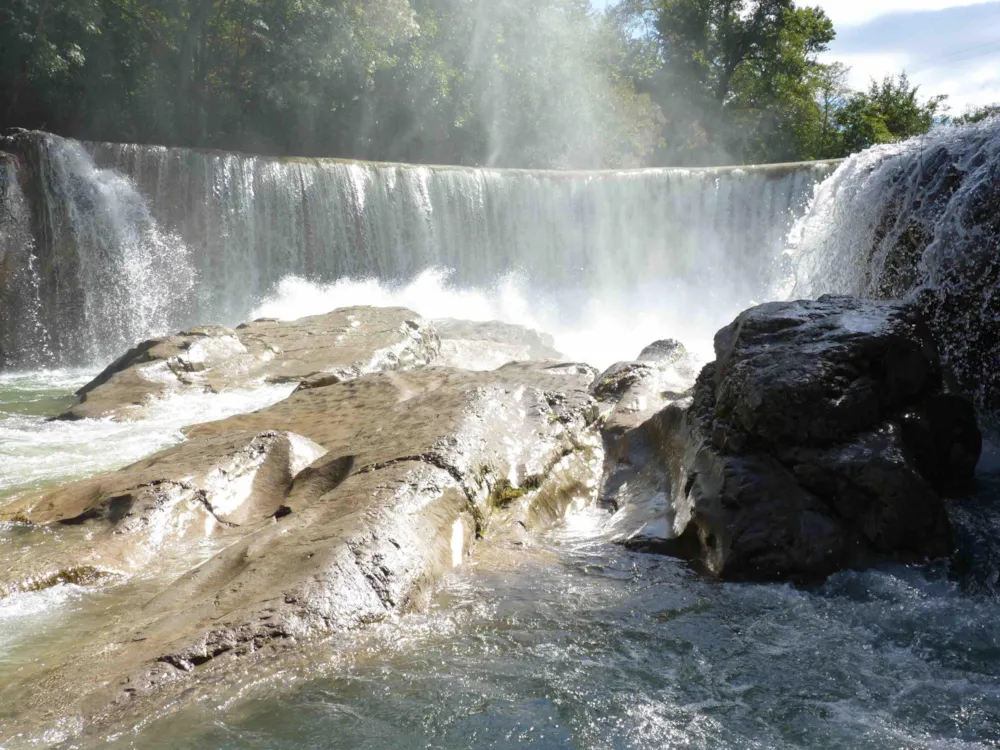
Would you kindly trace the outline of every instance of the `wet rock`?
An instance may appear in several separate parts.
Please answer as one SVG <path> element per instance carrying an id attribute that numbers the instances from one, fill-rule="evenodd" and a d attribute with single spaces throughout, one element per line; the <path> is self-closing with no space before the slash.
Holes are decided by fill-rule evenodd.
<path id="1" fill-rule="evenodd" d="M 636 359 L 641 362 L 648 362 L 656 364 L 676 362 L 687 356 L 687 352 L 684 346 L 678 341 L 674 339 L 664 339 L 652 343 L 643 349 Z"/>
<path id="2" fill-rule="evenodd" d="M 596 408 L 586 389 L 593 376 L 593 369 L 574 364 L 514 363 L 490 372 L 478 373 L 447 368 L 428 368 L 361 378 L 354 381 L 298 391 L 282 402 L 253 413 L 188 428 L 186 432 L 191 438 L 262 429 L 290 430 L 311 439 L 336 456 L 352 456 L 357 469 L 416 458 L 449 468 L 461 481 L 482 518 L 488 516 L 490 494 L 498 482 L 506 480 L 518 485 L 524 478 L 542 475 L 565 453 L 574 450 L 573 437 L 596 419 Z"/>
<path id="3" fill-rule="evenodd" d="M 618 432 L 602 432 L 606 452 L 600 499 L 615 511 L 609 523 L 612 538 L 635 549 L 656 549 L 663 552 L 671 544 L 675 535 L 668 519 L 672 489 L 671 478 L 682 469 L 681 458 L 674 445 L 676 429 L 683 424 L 685 409 L 690 403 L 690 397 L 673 402 L 637 426 Z"/>
<path id="4" fill-rule="evenodd" d="M 420 460 L 406 461 L 355 473 L 310 503 L 291 502 L 293 512 L 227 548 L 176 581 L 144 607 L 146 622 L 133 636 L 157 643 L 156 660 L 131 675 L 131 689 L 154 688 L 150 681 L 164 663 L 183 674 L 220 657 L 247 655 L 273 641 L 350 628 L 407 608 L 423 595 L 422 587 L 433 584 L 442 573 L 460 565 L 471 548 L 477 526 L 464 490 L 449 471 Z"/>
<path id="5" fill-rule="evenodd" d="M 605 411 L 601 429 L 605 450 L 605 462 L 601 500 L 616 511 L 611 523 L 614 537 L 637 545 L 646 545 L 671 537 L 665 521 L 669 491 L 669 478 L 663 466 L 650 458 L 660 453 L 662 444 L 660 433 L 651 419 L 669 404 L 683 398 L 693 385 L 699 368 L 680 342 L 669 339 L 655 342 L 643 350 L 636 361 L 617 363 L 600 375 L 591 385 L 591 391 Z"/>
<path id="6" fill-rule="evenodd" d="M 683 397 L 693 384 L 699 368 L 682 344 L 673 340 L 657 341 L 643 350 L 636 361 L 616 363 L 597 377 L 591 386 L 591 392 L 598 401 L 610 408 L 603 427 L 606 434 L 620 434 L 639 425 L 670 402 Z"/>
<path id="7" fill-rule="evenodd" d="M 348 380 L 371 372 L 404 369 L 431 362 L 438 356 L 440 345 L 436 335 L 414 312 L 401 308 L 354 307 L 291 322 L 265 319 L 245 324 L 234 330 L 217 326 L 199 327 L 170 337 L 146 341 L 126 353 L 78 392 L 79 402 L 62 415 L 62 419 L 105 418 L 128 419 L 141 417 L 145 406 L 152 399 L 187 390 L 218 392 L 248 387 L 263 381 L 272 383 L 327 382 Z"/>
<path id="8" fill-rule="evenodd" d="M 284 401 L 254 413 L 188 428 L 187 460 L 194 461 L 206 445 L 231 442 L 236 435 L 295 434 L 326 452 L 309 466 L 273 482 L 274 488 L 225 521 L 226 545 L 169 581 L 160 581 L 157 594 L 138 603 L 129 622 L 112 623 L 81 643 L 71 659 L 23 688 L 25 713 L 39 720 L 74 713 L 90 723 L 149 713 L 195 686 L 205 686 L 263 660 L 294 652 L 304 639 L 350 629 L 421 604 L 442 574 L 463 562 L 477 537 L 508 539 L 522 529 L 540 528 L 561 517 L 571 505 L 593 501 L 602 461 L 597 405 L 587 391 L 596 371 L 580 364 L 518 363 L 481 373 L 434 367 L 362 376 L 349 381 L 299 390 Z M 104 478 L 94 490 L 82 489 L 26 509 L 36 522 L 54 523 L 82 517 L 97 530 L 115 528 L 114 490 Z M 150 462 L 184 471 L 179 453 Z M 211 516 L 221 513 L 209 496 L 200 511 Z"/>
<path id="9" fill-rule="evenodd" d="M 475 370 L 491 370 L 511 361 L 545 360 L 562 360 L 563 356 L 555 348 L 554 339 L 548 335 L 522 326 L 495 321 L 477 322 L 452 319 L 438 319 L 431 322 L 441 339 L 441 364 Z"/>
<path id="10" fill-rule="evenodd" d="M 909 299 L 924 310 L 946 363 L 964 392 L 972 397 L 982 409 L 993 412 L 1000 410 L 1000 241 L 1000 123 L 995 119 L 966 127 L 937 132 L 930 137 L 917 140 L 866 168 L 844 187 L 864 186 L 854 199 L 856 205 L 841 205 L 838 215 L 845 217 L 832 231 L 853 240 L 841 244 L 852 249 L 849 262 L 865 268 L 853 289 L 838 289 L 880 299 Z M 844 256 L 822 249 L 841 263 Z"/>
<path id="11" fill-rule="evenodd" d="M 41 527 L 80 527 L 84 537 L 23 559 L 0 572 L 0 591 L 26 590 L 28 581 L 50 580 L 58 584 L 58 571 L 86 568 L 111 575 L 136 573 L 163 555 L 182 555 L 208 537 L 234 538 L 271 518 L 286 501 L 286 494 L 297 474 L 324 454 L 324 449 L 305 438 L 287 432 L 267 431 L 254 433 L 235 431 L 182 443 L 118 471 L 107 473 L 50 491 L 25 496 L 5 506 L 0 519 Z"/>
<path id="12" fill-rule="evenodd" d="M 655 457 L 670 482 L 669 527 L 677 547 L 696 547 L 695 559 L 713 574 L 726 578 L 759 580 L 815 578 L 839 569 L 889 559 L 909 561 L 945 556 L 953 549 L 952 532 L 941 493 L 971 482 L 982 439 L 969 401 L 945 392 L 941 368 L 933 339 L 918 310 L 902 303 L 864 301 L 845 297 L 824 297 L 814 302 L 771 303 L 746 311 L 715 337 L 717 360 L 700 373 L 690 401 L 670 405 L 645 428 L 659 435 Z"/>

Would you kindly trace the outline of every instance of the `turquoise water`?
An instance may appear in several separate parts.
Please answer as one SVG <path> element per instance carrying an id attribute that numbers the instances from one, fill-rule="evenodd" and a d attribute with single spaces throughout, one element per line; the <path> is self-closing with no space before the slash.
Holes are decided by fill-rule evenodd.
<path id="1" fill-rule="evenodd" d="M 602 539 L 605 515 L 595 510 L 582 513 L 530 549 L 493 549 L 446 583 L 429 613 L 407 616 L 363 634 L 315 648 L 304 658 L 308 665 L 280 672 L 253 688 L 196 704 L 119 741 L 118 746 L 166 748 L 670 748 L 975 748 L 1000 746 L 1000 606 L 996 584 L 1000 514 L 987 508 L 1000 494 L 1000 475 L 985 479 L 982 495 L 962 511 L 975 517 L 975 532 L 992 535 L 991 550 L 977 551 L 978 571 L 960 573 L 947 564 L 840 573 L 815 590 L 783 585 L 719 584 L 700 579 L 677 560 L 628 552 Z"/>

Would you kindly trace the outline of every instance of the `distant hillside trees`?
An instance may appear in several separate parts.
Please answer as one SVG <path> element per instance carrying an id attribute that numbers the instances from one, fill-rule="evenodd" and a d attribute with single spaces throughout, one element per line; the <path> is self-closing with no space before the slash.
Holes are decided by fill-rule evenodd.
<path id="1" fill-rule="evenodd" d="M 623 0 L 598 13 L 587 0 L 8 0 L 0 5 L 0 127 L 41 128 L 79 138 L 232 149 L 280 155 L 322 156 L 517 167 L 617 167 L 781 161 L 840 156 L 866 146 L 926 131 L 944 113 L 941 97 L 923 100 L 904 75 L 884 80 L 859 93 L 847 88 L 845 67 L 820 61 L 836 32 L 823 11 L 786 0 Z"/>
<path id="2" fill-rule="evenodd" d="M 792 0 L 622 0 L 614 9 L 620 21 L 635 31 L 629 41 L 637 89 L 649 93 L 664 115 L 663 142 L 654 157 L 661 164 L 681 163 L 764 162 L 840 157 L 867 147 L 927 132 L 944 114 L 944 96 L 923 100 L 904 74 L 873 83 L 867 91 L 851 91 L 847 84 L 848 69 L 841 64 L 820 61 L 835 36 L 834 26 L 821 8 L 801 7 Z"/>

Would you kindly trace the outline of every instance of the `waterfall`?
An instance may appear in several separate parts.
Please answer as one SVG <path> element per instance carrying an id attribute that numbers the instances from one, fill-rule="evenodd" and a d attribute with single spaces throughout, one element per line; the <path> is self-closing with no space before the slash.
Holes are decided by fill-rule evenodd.
<path id="1" fill-rule="evenodd" d="M 34 247 L 41 264 L 39 319 L 52 341 L 50 360 L 55 363 L 94 363 L 108 360 L 142 338 L 199 323 L 237 324 L 289 274 L 326 284 L 346 277 L 404 282 L 428 268 L 452 269 L 455 284 L 489 286 L 506 273 L 521 272 L 534 291 L 593 299 L 696 289 L 699 304 L 735 310 L 770 295 L 792 221 L 804 211 L 815 185 L 834 169 L 829 163 L 767 167 L 579 172 L 503 170 L 258 157 L 229 153 L 101 143 L 82 144 L 48 135 L 22 133 L 2 148 L 19 153 L 32 207 Z M 35 355 L 38 339 L 18 330 L 5 330 L 2 346 L 5 367 L 24 366 Z M 8 306 L 11 289 L 0 286 Z"/>
<path id="2" fill-rule="evenodd" d="M 788 256 L 790 271 L 782 292 L 785 297 L 812 297 L 832 292 L 879 298 L 911 298 L 925 307 L 945 356 L 960 385 L 988 408 L 1000 407 L 1000 299 L 995 292 L 1000 286 L 1000 118 L 962 128 L 940 127 L 926 136 L 868 150 L 845 161 L 820 187 L 810 208 L 791 230 Z"/>
<path id="3" fill-rule="evenodd" d="M 28 204 L 18 179 L 18 162 L 14 157 L 0 153 L 0 289 L 7 292 L 0 300 L 0 363 L 4 362 L 4 344 L 17 341 L 33 341 L 34 345 L 23 356 L 24 365 L 36 366 L 51 358 L 51 345 L 41 318 L 41 284 L 38 258 L 34 251 L 34 241 L 31 233 Z"/>
<path id="4" fill-rule="evenodd" d="M 5 182 L 16 212 L 1 224 L 0 252 L 14 268 L 0 287 L 0 298 L 7 320 L 0 346 L 5 367 L 93 363 L 109 360 L 144 337 L 171 328 L 194 285 L 194 267 L 180 238 L 162 230 L 151 214 L 148 203 L 126 176 L 112 169 L 98 169 L 82 144 L 54 137 L 21 134 L 5 140 L 17 147 L 18 174 L 8 176 Z"/>

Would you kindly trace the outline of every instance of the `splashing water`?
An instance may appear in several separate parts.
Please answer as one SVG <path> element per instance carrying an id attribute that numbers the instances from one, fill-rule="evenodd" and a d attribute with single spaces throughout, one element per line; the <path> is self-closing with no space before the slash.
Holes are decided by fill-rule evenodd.
<path id="1" fill-rule="evenodd" d="M 0 374 L 0 466 L 0 503 L 22 491 L 85 476 L 126 465 L 183 440 L 180 429 L 185 426 L 262 408 L 287 397 L 294 386 L 268 386 L 219 394 L 188 394 L 169 397 L 151 404 L 148 417 L 140 421 L 119 423 L 108 420 L 49 421 L 49 417 L 72 403 L 74 390 L 89 381 L 92 375 L 77 371 L 48 371 L 25 374 Z"/>
<path id="2" fill-rule="evenodd" d="M 945 359 L 963 389 L 989 411 L 1000 409 L 1000 349 L 995 331 L 1000 314 L 1000 213 L 1000 118 L 961 128 L 939 128 L 924 137 L 876 148 L 851 157 L 820 187 L 812 206 L 792 230 L 788 259 L 791 272 L 777 296 L 811 297 L 830 292 L 885 299 L 904 298 L 917 301 L 928 315 Z"/>
<path id="3" fill-rule="evenodd" d="M 661 169 L 595 172 L 511 171 L 315 160 L 287 160 L 119 144 L 85 144 L 39 135 L 21 137 L 29 146 L 19 174 L 36 187 L 33 208 L 47 219 L 35 242 L 40 265 L 41 322 L 55 343 L 48 364 L 97 366 L 149 335 L 209 323 L 235 325 L 245 320 L 255 301 L 275 295 L 283 278 L 292 275 L 322 286 L 344 279 L 375 279 L 392 288 L 412 282 L 430 268 L 450 268 L 450 287 L 491 296 L 496 280 L 514 273 L 531 282 L 524 299 L 557 308 L 556 324 L 597 331 L 607 317 L 623 320 L 644 312 L 667 315 L 657 337 L 684 334 L 662 328 L 721 314 L 761 299 L 770 284 L 789 224 L 802 212 L 816 182 L 831 172 L 832 164 L 704 169 Z M 0 343 L 9 365 L 24 367 L 38 338 L 15 330 Z"/>
<path id="4" fill-rule="evenodd" d="M 870 149 L 850 157 L 820 186 L 807 212 L 792 226 L 787 253 L 793 271 L 779 290 L 779 296 L 815 297 L 828 292 L 869 296 L 902 295 L 921 284 L 936 286 L 949 283 L 949 268 L 978 253 L 985 238 L 981 203 L 1000 178 L 1000 120 L 994 119 L 964 128 L 939 128 L 928 135 Z M 910 272 L 894 266 L 892 255 L 905 243 L 927 248 L 911 259 Z"/>
<path id="5" fill-rule="evenodd" d="M 680 284 L 659 283 L 633 288 L 629 294 L 592 295 L 571 289 L 560 292 L 538 289 L 521 273 L 507 273 L 489 287 L 457 286 L 452 270 L 428 269 L 409 283 L 394 284 L 372 279 L 344 279 L 325 285 L 294 276 L 283 279 L 274 293 L 259 303 L 249 318 L 269 317 L 287 320 L 324 313 L 336 308 L 355 305 L 402 306 L 414 310 L 427 319 L 454 318 L 477 321 L 500 321 L 524 326 L 553 335 L 557 348 L 566 358 L 603 368 L 615 362 L 634 359 L 650 342 L 668 337 L 680 339 L 695 357 L 707 362 L 712 356 L 712 338 L 718 329 L 729 322 L 741 308 L 731 300 L 728 305 Z"/>
<path id="6" fill-rule="evenodd" d="M 92 248 L 93 286 L 69 294 L 87 312 L 79 324 L 67 310 L 52 307 L 52 281 L 37 264 L 40 325 L 66 339 L 91 330 L 99 357 L 160 329 L 214 321 L 232 325 L 248 317 L 296 318 L 355 304 L 404 305 L 426 317 L 501 320 L 550 332 L 567 357 L 600 365 L 631 358 L 654 339 L 676 336 L 703 359 L 711 358 L 711 336 L 743 307 L 768 297 L 839 291 L 873 294 L 903 283 L 888 251 L 914 223 L 938 240 L 920 262 L 920 284 L 939 284 L 955 241 L 967 239 L 975 191 L 996 178 L 992 136 L 983 128 L 875 150 L 852 158 L 820 188 L 808 214 L 794 229 L 791 250 L 782 260 L 785 232 L 828 167 L 559 175 L 292 161 L 91 143 L 89 153 L 70 151 L 48 166 L 52 205 L 74 205 L 105 217 Z M 872 747 L 970 748 L 994 746 L 1000 736 L 1000 613 L 997 596 L 1000 477 L 996 459 L 983 467 L 982 491 L 955 510 L 961 546 L 971 552 L 963 570 L 928 565 L 839 573 L 817 590 L 702 581 L 677 560 L 628 552 L 610 542 L 609 515 L 589 508 L 526 548 L 494 548 L 449 580 L 431 609 L 309 648 L 301 668 L 242 683 L 230 693 L 187 702 L 179 714 L 118 736 L 116 745 L 142 747 L 578 747 Z M 47 422 L 88 377 L 82 370 L 0 375 L 0 497 L 118 466 L 178 441 L 180 426 L 268 405 L 289 393 L 287 387 L 216 396 L 181 396 L 160 403 L 143 423 Z M 42 669 L 52 639 L 71 649 L 73 636 L 113 615 L 127 618 L 151 593 L 117 594 L 63 585 L 13 598 L 0 614 L 0 667 Z M 974 178 L 940 215 L 921 202 L 928 172 L 944 177 L 951 165 Z M 118 307 L 135 301 L 141 313 L 118 325 Z M 75 231 L 92 219 L 80 214 L 53 227 Z M 0 546 L 24 531 L 0 526 Z M 181 275 L 156 275 L 175 261 Z M 17 706 L 14 689 L 0 703 Z"/>
<path id="7" fill-rule="evenodd" d="M 0 325 L 0 364 L 10 368 L 61 363 L 95 366 L 108 361 L 144 338 L 172 330 L 176 309 L 184 304 L 195 285 L 195 269 L 179 236 L 163 230 L 153 216 L 147 202 L 127 176 L 113 169 L 99 169 L 81 143 L 50 136 L 37 136 L 16 163 L 21 167 L 7 184 L 19 184 L 21 175 L 34 186 L 30 193 L 44 196 L 42 201 L 24 207 L 20 215 L 0 216 L 0 258 L 8 255 L 14 276 L 7 284 L 0 273 L 0 303 L 10 310 L 27 312 L 32 324 Z"/>
<path id="8" fill-rule="evenodd" d="M 572 514 L 565 524 L 526 548 L 496 548 L 452 576 L 427 613 L 410 615 L 315 646 L 302 656 L 301 665 L 258 677 L 254 684 L 215 698 L 190 702 L 182 711 L 115 742 L 114 747 L 172 748 L 307 747 L 352 748 L 428 747 L 459 750 L 467 748 L 800 748 L 947 748 L 957 750 L 991 747 L 1000 734 L 1000 602 L 994 597 L 967 597 L 941 568 L 892 566 L 878 570 L 839 573 L 813 592 L 788 585 L 745 585 L 704 581 L 673 559 L 629 552 L 607 542 L 605 513 L 589 508 Z"/>

